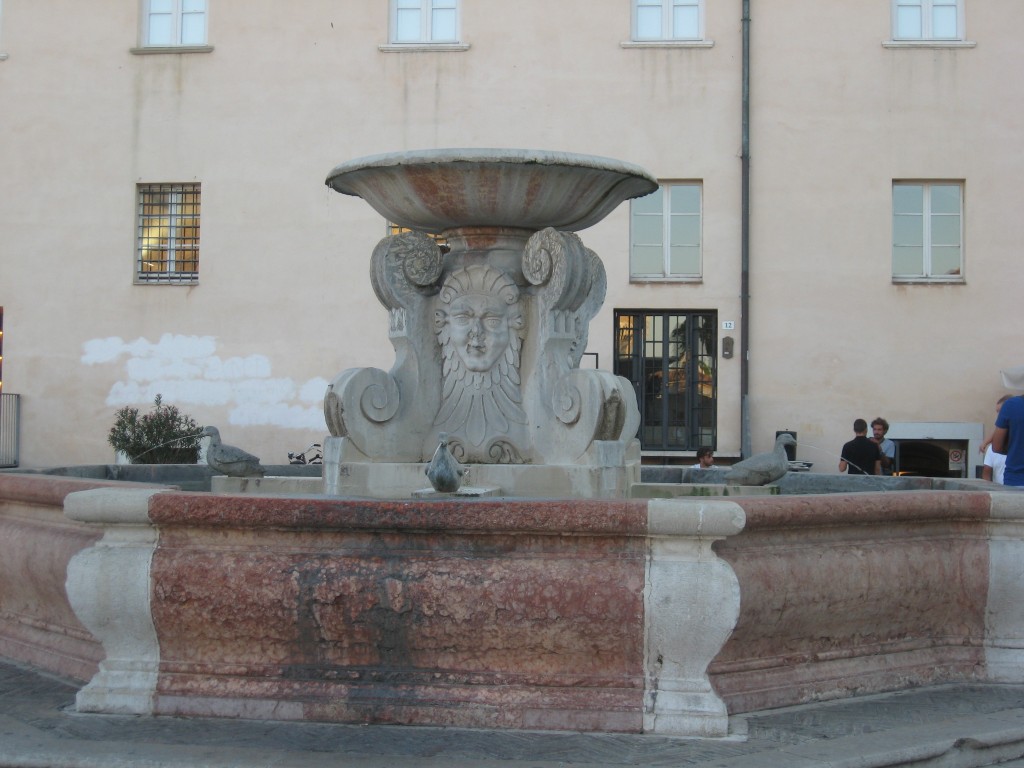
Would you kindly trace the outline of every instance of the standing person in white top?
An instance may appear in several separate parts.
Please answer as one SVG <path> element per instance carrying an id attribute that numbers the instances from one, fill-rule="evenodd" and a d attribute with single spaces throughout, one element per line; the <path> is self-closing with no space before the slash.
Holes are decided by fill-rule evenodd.
<path id="1" fill-rule="evenodd" d="M 880 451 L 881 475 L 892 475 L 895 467 L 895 450 L 896 446 L 893 440 L 887 438 L 886 435 L 889 428 L 889 424 L 883 417 L 877 417 L 871 422 L 872 436 L 871 440 L 879 446 Z"/>
<path id="2" fill-rule="evenodd" d="M 991 447 L 991 437 L 983 443 L 984 457 L 982 475 L 982 479 L 994 482 L 998 484 L 1003 484 L 1003 476 L 1005 468 L 1006 458 L 1006 454 L 996 453 Z M 1003 403 L 1010 399 L 1012 395 L 1005 395 L 996 402 L 996 414 L 998 415 Z"/>

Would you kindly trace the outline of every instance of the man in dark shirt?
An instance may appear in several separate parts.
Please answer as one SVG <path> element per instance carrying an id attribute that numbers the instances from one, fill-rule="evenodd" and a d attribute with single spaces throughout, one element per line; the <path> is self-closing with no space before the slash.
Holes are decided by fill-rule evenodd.
<path id="1" fill-rule="evenodd" d="M 878 445 L 866 436 L 868 425 L 864 419 L 858 418 L 853 425 L 855 435 L 854 439 L 844 444 L 838 469 L 840 473 L 848 471 L 849 475 L 860 474 L 880 474 L 881 453 Z"/>

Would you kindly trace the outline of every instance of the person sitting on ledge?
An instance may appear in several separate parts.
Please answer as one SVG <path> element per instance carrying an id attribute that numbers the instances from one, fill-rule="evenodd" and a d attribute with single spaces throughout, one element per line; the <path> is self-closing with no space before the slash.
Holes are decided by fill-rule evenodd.
<path id="1" fill-rule="evenodd" d="M 706 470 L 714 468 L 714 460 L 712 448 L 705 446 L 698 449 L 696 453 L 696 457 L 699 462 L 691 467 L 694 469 Z"/>

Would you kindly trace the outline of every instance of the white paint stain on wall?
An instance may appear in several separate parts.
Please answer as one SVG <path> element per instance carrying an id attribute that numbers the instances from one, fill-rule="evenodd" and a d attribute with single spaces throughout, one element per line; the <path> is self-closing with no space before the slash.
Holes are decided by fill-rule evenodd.
<path id="1" fill-rule="evenodd" d="M 156 343 L 143 338 L 128 343 L 117 336 L 84 342 L 81 362 L 87 365 L 123 364 L 124 377 L 113 384 L 105 402 L 114 407 L 151 404 L 158 393 L 168 402 L 183 407 L 189 405 L 218 406 L 227 408 L 229 421 L 233 425 L 269 425 L 288 428 L 322 430 L 325 426 L 321 401 L 328 385 L 327 380 L 319 377 L 300 383 L 288 378 L 274 377 L 269 359 L 261 354 L 223 359 L 218 356 L 215 337 L 165 334 Z"/>

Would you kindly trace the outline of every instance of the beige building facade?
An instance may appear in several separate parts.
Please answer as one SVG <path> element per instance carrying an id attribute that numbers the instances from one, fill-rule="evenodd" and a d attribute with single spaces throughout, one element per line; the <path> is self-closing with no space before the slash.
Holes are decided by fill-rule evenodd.
<path id="1" fill-rule="evenodd" d="M 1018 38 L 1024 7 L 1018 0 L 599 0 L 559 3 L 452 0 L 305 1 L 289 5 L 237 0 L 99 0 L 89 3 L 2 0 L 0 7 L 0 377 L 3 394 L 20 396 L 19 463 L 25 467 L 114 461 L 106 437 L 118 407 L 146 408 L 157 394 L 272 465 L 327 434 L 321 402 L 328 382 L 344 368 L 393 365 L 386 315 L 369 286 L 369 255 L 389 225 L 363 201 L 332 192 L 323 181 L 337 163 L 376 153 L 449 147 L 544 149 L 610 157 L 641 165 L 663 183 L 657 194 L 631 202 L 580 235 L 608 270 L 608 297 L 591 326 L 586 364 L 612 370 L 633 380 L 641 407 L 645 461 L 692 462 L 696 448 L 711 444 L 722 460 L 770 448 L 779 429 L 798 432 L 798 458 L 831 473 L 855 418 L 887 417 L 906 454 L 906 472 L 947 462 L 949 472 L 973 475 L 981 439 L 991 428 L 1002 369 L 1023 364 L 1024 223 L 1017 184 L 1024 175 L 1024 54 Z"/>

